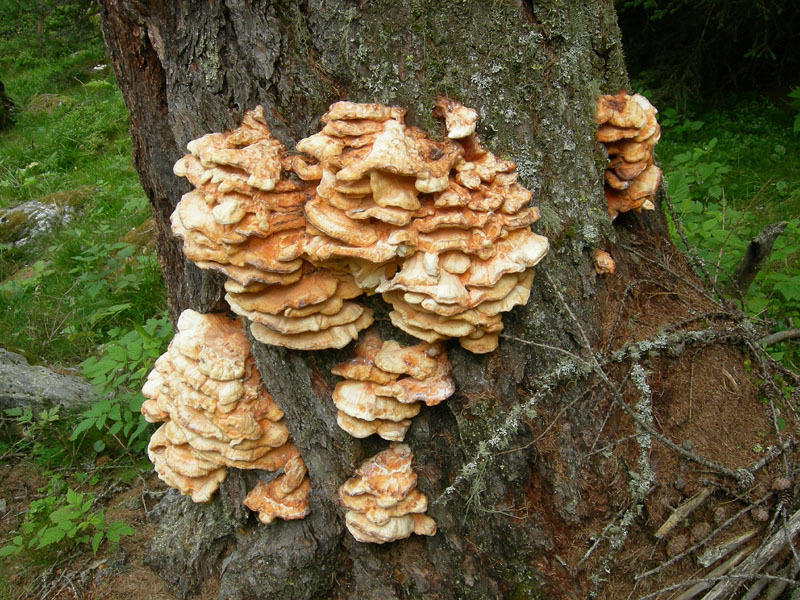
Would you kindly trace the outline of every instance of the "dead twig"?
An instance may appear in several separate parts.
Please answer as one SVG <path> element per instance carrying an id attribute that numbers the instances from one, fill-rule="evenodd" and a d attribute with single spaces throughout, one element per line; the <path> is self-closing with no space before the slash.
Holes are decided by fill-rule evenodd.
<path id="1" fill-rule="evenodd" d="M 758 501 L 746 507 L 717 527 L 717 528 L 704 538 L 674 557 L 655 568 L 635 576 L 635 580 L 638 581 L 656 574 L 674 564 L 686 556 L 704 546 L 713 538 L 728 526 L 736 521 L 749 511 L 763 503 L 772 496 L 769 494 Z"/>
<path id="2" fill-rule="evenodd" d="M 741 566 L 741 571 L 749 577 L 756 578 L 760 577 L 759 573 L 765 564 L 787 545 L 800 529 L 800 511 L 796 511 L 786 525 L 786 532 L 782 529 L 774 534 L 754 552 L 747 559 Z M 740 583 L 732 580 L 727 580 L 718 582 L 703 600 L 715 600 L 728 597 Z M 797 582 L 791 581 L 795 586 Z"/>
<path id="3" fill-rule="evenodd" d="M 738 582 L 742 582 L 754 579 L 759 579 L 763 578 L 772 581 L 781 581 L 793 586 L 799 585 L 795 580 L 779 576 L 760 574 L 729 574 L 721 576 L 715 576 L 703 578 L 686 580 L 660 589 L 644 596 L 639 597 L 638 600 L 650 600 L 656 598 L 662 594 L 696 584 L 702 584 L 706 583 L 711 584 L 730 581 Z M 705 596 L 703 600 L 707 600 Z"/>
<path id="4" fill-rule="evenodd" d="M 584 562 L 588 559 L 599 545 L 605 538 L 606 534 L 622 515 L 627 511 L 629 507 L 625 507 L 617 513 L 613 519 L 611 519 L 604 529 L 584 555 L 574 567 L 573 572 L 580 568 Z"/>
<path id="5" fill-rule="evenodd" d="M 523 344 L 559 352 L 569 357 L 574 360 L 586 364 L 585 360 L 571 352 L 565 349 L 545 344 L 539 343 L 505 334 L 499 334 L 500 338 L 508 339 Z"/>
<path id="6" fill-rule="evenodd" d="M 785 581 L 773 581 L 764 595 L 764 600 L 777 600 L 785 590 L 788 585 Z M 784 570 L 784 577 L 795 581 L 797 576 L 800 571 L 800 564 L 795 563 L 786 566 Z"/>
<path id="7" fill-rule="evenodd" d="M 800 329 L 794 328 L 796 329 L 789 329 L 774 333 L 763 337 L 758 340 L 758 344 L 769 346 L 785 341 L 797 338 L 800 338 Z"/>
<path id="8" fill-rule="evenodd" d="M 786 451 L 789 447 L 795 444 L 795 441 L 793 437 L 788 437 L 780 447 L 772 446 L 768 448 L 766 456 L 747 468 L 747 470 L 754 474 L 759 470 Z"/>
<path id="9" fill-rule="evenodd" d="M 787 221 L 782 221 L 764 227 L 750 242 L 744 254 L 722 292 L 727 296 L 742 299 L 746 293 L 755 277 L 769 254 L 776 239 L 786 229 Z"/>
<path id="10" fill-rule="evenodd" d="M 702 505 L 705 501 L 712 493 L 713 489 L 709 487 L 705 487 L 677 508 L 672 513 L 655 533 L 656 539 L 662 539 L 684 519 L 689 516 L 692 512 Z"/>

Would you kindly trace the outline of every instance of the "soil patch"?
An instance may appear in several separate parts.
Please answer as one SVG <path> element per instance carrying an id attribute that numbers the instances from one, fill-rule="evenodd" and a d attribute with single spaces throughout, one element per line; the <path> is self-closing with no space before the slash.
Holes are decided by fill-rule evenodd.
<path id="1" fill-rule="evenodd" d="M 770 460 L 767 449 L 782 445 L 775 420 L 788 421 L 786 432 L 794 430 L 794 411 L 777 404 L 775 413 L 766 400 L 751 352 L 736 331 L 740 317 L 713 301 L 682 256 L 669 242 L 653 237 L 633 246 L 612 249 L 618 274 L 605 277 L 597 304 L 605 307 L 598 317 L 595 351 L 605 356 L 629 344 L 665 333 L 683 332 L 686 341 L 648 352 L 645 347 L 634 360 L 610 361 L 603 367 L 629 411 L 622 410 L 611 391 L 596 376 L 585 398 L 533 433 L 541 459 L 556 472 L 578 467 L 584 511 L 578 523 L 568 523 L 558 516 L 554 490 L 543 490 L 534 479 L 526 490 L 530 505 L 539 507 L 556 544 L 552 552 L 533 561 L 555 586 L 545 592 L 557 598 L 638 598 L 679 582 L 700 577 L 723 561 L 703 568 L 697 558 L 709 547 L 750 531 L 753 548 L 766 536 L 767 524 L 750 516 L 754 505 L 773 512 L 779 500 L 770 485 L 786 473 L 782 459 Z M 569 428 L 571 411 L 592 411 L 600 430 L 582 433 L 583 446 L 575 449 L 579 464 L 560 464 L 562 432 Z M 642 430 L 630 413 L 642 414 L 644 394 L 630 365 L 641 365 L 649 391 L 652 430 L 681 448 L 682 454 Z M 678 507 L 701 492 L 706 499 L 664 535 L 655 535 Z M 752 486 L 740 487 L 734 477 L 724 476 L 714 465 L 733 472 L 764 460 L 767 464 L 755 471 Z M 635 489 L 650 468 L 653 481 L 643 498 L 636 499 Z M 670 565 L 663 565 L 712 533 L 711 541 Z M 646 571 L 656 569 L 655 573 L 640 578 Z M 701 334 L 695 340 L 687 332 Z M 787 455 L 790 465 L 796 456 Z"/>

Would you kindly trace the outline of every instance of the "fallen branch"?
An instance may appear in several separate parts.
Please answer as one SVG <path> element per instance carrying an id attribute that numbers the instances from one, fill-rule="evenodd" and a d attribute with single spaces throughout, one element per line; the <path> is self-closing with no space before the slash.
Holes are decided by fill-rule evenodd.
<path id="1" fill-rule="evenodd" d="M 800 329 L 794 328 L 796 329 L 788 329 L 768 335 L 758 340 L 758 344 L 769 346 L 791 339 L 800 338 Z"/>
<path id="2" fill-rule="evenodd" d="M 751 240 L 743 256 L 723 291 L 725 296 L 743 298 L 752 282 L 769 254 L 776 239 L 783 232 L 787 225 L 786 220 L 781 222 L 765 226 L 760 233 Z"/>
<path id="3" fill-rule="evenodd" d="M 741 573 L 755 578 L 759 578 L 759 572 L 769 560 L 786 547 L 787 543 L 791 543 L 791 539 L 787 539 L 787 533 L 792 539 L 800 530 L 800 511 L 796 511 L 786 524 L 786 530 L 780 529 L 773 534 L 766 543 L 754 552 L 742 565 L 740 569 Z M 736 580 L 720 581 L 704 598 L 704 600 L 715 600 L 728 597 L 733 590 L 740 584 Z"/>
<path id="4" fill-rule="evenodd" d="M 773 581 L 764 596 L 764 600 L 777 600 L 788 586 L 788 583 L 784 581 Z M 783 574 L 785 578 L 794 580 L 797 576 L 798 572 L 800 572 L 800 564 L 795 563 L 787 566 Z"/>
<path id="5" fill-rule="evenodd" d="M 756 579 L 765 579 L 769 581 L 780 581 L 785 582 L 790 585 L 796 586 L 798 582 L 794 580 L 779 576 L 760 574 L 748 574 L 744 575 L 738 574 L 729 574 L 727 575 L 701 578 L 682 581 L 665 587 L 644 596 L 640 596 L 638 600 L 651 600 L 665 593 L 676 590 L 699 583 L 712 583 L 728 581 L 741 582 Z"/>
<path id="6" fill-rule="evenodd" d="M 655 533 L 656 539 L 662 539 L 677 525 L 686 518 L 692 512 L 697 508 L 704 503 L 706 499 L 710 496 L 713 490 L 709 487 L 704 487 L 700 491 L 677 508 Z"/>
<path id="7" fill-rule="evenodd" d="M 772 495 L 771 492 L 756 502 L 746 507 L 730 518 L 704 538 L 674 557 L 655 568 L 635 576 L 637 582 L 647 577 L 657 574 L 686 556 L 705 546 L 708 542 L 724 529 L 748 512 L 759 505 L 767 501 Z"/>
<path id="8" fill-rule="evenodd" d="M 759 531 L 756 529 L 750 529 L 744 533 L 733 537 L 707 550 L 698 557 L 697 562 L 702 566 L 707 568 L 752 538 Z"/>
<path id="9" fill-rule="evenodd" d="M 743 549 L 710 572 L 707 579 L 709 579 L 725 575 L 741 561 L 746 556 L 752 551 L 752 547 Z M 709 580 L 697 583 L 687 590 L 678 596 L 676 600 L 690 600 L 705 590 L 711 587 L 715 584 Z"/>

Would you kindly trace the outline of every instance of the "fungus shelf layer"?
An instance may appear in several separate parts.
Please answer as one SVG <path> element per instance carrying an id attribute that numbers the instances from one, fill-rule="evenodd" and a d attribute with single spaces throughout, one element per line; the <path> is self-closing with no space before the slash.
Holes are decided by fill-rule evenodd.
<path id="1" fill-rule="evenodd" d="M 604 189 L 608 212 L 612 219 L 622 212 L 648 210 L 654 210 L 653 199 L 661 180 L 661 171 L 653 162 L 653 150 L 661 135 L 660 127 L 656 119 L 657 111 L 643 95 L 629 95 L 621 92 L 616 95 L 602 95 L 596 101 L 595 122 L 598 126 L 595 139 L 605 145 L 609 158 L 604 174 Z"/>
<path id="2" fill-rule="evenodd" d="M 338 410 L 337 419 L 339 426 L 354 437 L 364 438 L 374 434 L 391 441 L 402 441 L 411 423 L 411 419 L 419 413 L 423 402 L 429 406 L 438 404 L 453 394 L 455 389 L 450 373 L 450 365 L 443 346 L 439 343 L 429 344 L 425 342 L 406 348 L 395 341 L 382 341 L 374 330 L 369 329 L 356 347 L 354 357 L 348 361 L 335 365 L 331 372 L 346 379 L 337 384 L 331 396 Z"/>
<path id="3" fill-rule="evenodd" d="M 346 481 L 339 489 L 340 504 L 346 511 L 345 517 L 346 527 L 357 541 L 381 544 L 409 537 L 412 533 L 429 536 L 435 535 L 437 528 L 435 521 L 424 514 L 427 509 L 427 497 L 416 488 L 417 477 L 412 467 L 413 455 L 406 444 L 392 444 L 390 448 L 381 452 L 364 462 L 356 471 L 356 476 Z"/>

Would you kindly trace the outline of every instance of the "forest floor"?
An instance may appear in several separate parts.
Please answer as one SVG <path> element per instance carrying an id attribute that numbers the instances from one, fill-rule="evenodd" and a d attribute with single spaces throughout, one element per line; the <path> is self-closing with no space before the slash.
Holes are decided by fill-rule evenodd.
<path id="1" fill-rule="evenodd" d="M 52 554 L 44 553 L 38 556 L 6 561 L 2 568 L 5 589 L 0 589 L 0 596 L 5 600 L 118 600 L 123 598 L 133 600 L 174 600 L 174 596 L 168 592 L 163 581 L 143 564 L 143 558 L 157 525 L 148 520 L 147 513 L 168 488 L 152 473 L 146 480 L 136 478 L 125 484 L 107 482 L 110 489 L 102 495 L 107 520 L 119 519 L 133 526 L 134 535 L 123 537 L 118 544 L 103 543 L 96 554 L 84 546 L 62 554 L 54 559 Z M 23 460 L 18 460 L 0 466 L 0 480 L 2 484 L 0 499 L 6 504 L 0 524 L 0 537 L 5 537 L 18 527 L 32 502 L 40 498 L 47 485 L 47 478 L 43 476 L 40 468 Z M 208 598 L 217 597 L 213 590 Z"/>
<path id="2" fill-rule="evenodd" d="M 798 455 L 793 447 L 778 459 L 768 449 L 778 447 L 798 429 L 797 415 L 789 398 L 777 397 L 759 366 L 759 357 L 741 336 L 741 315 L 720 305 L 697 279 L 684 256 L 670 243 L 643 235 L 635 236 L 633 244 L 613 250 L 618 273 L 604 278 L 598 303 L 606 308 L 597 329 L 601 334 L 593 349 L 597 356 L 607 356 L 633 342 L 655 339 L 660 333 L 696 334 L 713 329 L 723 334 L 703 342 L 683 341 L 650 356 L 646 347 L 634 361 L 644 366 L 649 394 L 644 395 L 629 364 L 611 362 L 603 369 L 620 394 L 616 400 L 596 378 L 575 410 L 592 410 L 605 426 L 585 439 L 585 448 L 578 448 L 583 505 L 591 508 L 574 524 L 547 517 L 556 543 L 555 551 L 534 559 L 534 565 L 556 583 L 551 597 L 582 598 L 593 592 L 602 598 L 672 597 L 656 591 L 696 578 L 707 570 L 697 563 L 704 552 L 745 534 L 749 536 L 741 545 L 750 554 L 772 533 L 763 520 L 775 518 L 784 506 L 772 487 L 776 481 L 791 474 Z M 569 427 L 569 410 L 563 409 L 553 418 L 545 417 L 546 429 L 533 432 L 540 458 L 558 472 L 562 427 Z M 621 409 L 621 402 L 639 412 L 645 400 L 649 401 L 654 431 L 680 445 L 681 455 L 655 436 L 644 435 L 632 417 Z M 530 504 L 547 516 L 558 513 L 552 493 L 537 487 L 534 478 L 527 493 Z M 739 489 L 734 479 L 723 475 L 721 467 L 732 470 L 751 467 L 755 482 L 747 489 Z M 648 468 L 654 475 L 654 484 L 638 501 L 632 484 L 638 473 L 645 479 Z M 791 561 L 788 547 L 773 559 L 776 566 Z M 680 518 L 678 509 L 695 503 L 697 507 Z M 605 566 L 611 563 L 621 567 L 607 573 Z M 575 589 L 576 574 L 583 589 Z"/>

